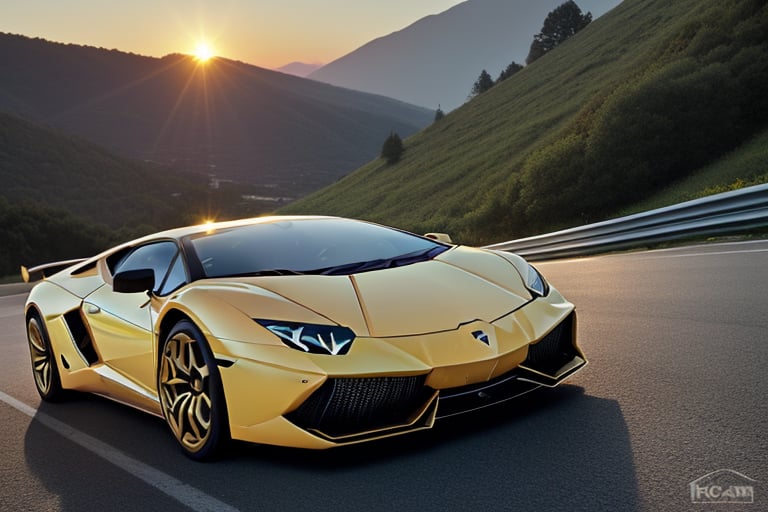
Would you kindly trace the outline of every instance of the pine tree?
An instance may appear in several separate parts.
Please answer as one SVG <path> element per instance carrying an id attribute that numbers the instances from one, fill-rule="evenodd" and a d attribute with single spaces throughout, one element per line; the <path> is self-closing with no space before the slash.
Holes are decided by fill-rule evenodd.
<path id="1" fill-rule="evenodd" d="M 478 78 L 473 85 L 471 92 L 470 97 L 473 97 L 483 93 L 493 87 L 494 81 L 484 68 Z"/>
<path id="2" fill-rule="evenodd" d="M 381 152 L 381 157 L 385 159 L 387 163 L 391 165 L 398 162 L 404 150 L 403 142 L 399 135 L 393 131 L 386 139 L 383 144 Z"/>
<path id="3" fill-rule="evenodd" d="M 500 74 L 496 82 L 497 83 L 501 82 L 501 81 L 505 80 L 513 75 L 523 69 L 523 66 L 513 61 L 513 62 L 508 65 Z"/>
<path id="4" fill-rule="evenodd" d="M 549 13 L 544 22 L 541 32 L 535 35 L 525 64 L 530 64 L 548 52 L 574 35 L 588 25 L 593 20 L 590 12 L 583 14 L 581 10 L 573 0 L 569 0 Z"/>

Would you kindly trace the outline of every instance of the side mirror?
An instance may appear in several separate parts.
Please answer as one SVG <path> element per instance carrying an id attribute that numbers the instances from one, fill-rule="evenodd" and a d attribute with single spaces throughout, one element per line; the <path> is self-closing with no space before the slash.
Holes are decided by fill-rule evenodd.
<path id="1" fill-rule="evenodd" d="M 452 240 L 450 236 L 450 235 L 443 233 L 428 233 L 423 236 L 445 243 L 452 244 L 453 244 Z"/>
<path id="2" fill-rule="evenodd" d="M 155 285 L 154 272 L 152 269 L 136 269 L 116 273 L 113 278 L 113 290 L 118 293 L 130 293 L 147 292 L 153 290 Z"/>

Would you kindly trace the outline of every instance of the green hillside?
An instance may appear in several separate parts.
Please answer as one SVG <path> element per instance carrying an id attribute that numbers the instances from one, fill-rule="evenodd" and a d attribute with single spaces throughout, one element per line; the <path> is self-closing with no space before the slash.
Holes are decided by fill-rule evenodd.
<path id="1" fill-rule="evenodd" d="M 395 166 L 379 158 L 321 191 L 283 208 L 280 213 L 314 213 L 350 216 L 392 224 L 415 231 L 447 231 L 464 243 L 493 242 L 605 219 L 702 171 L 756 138 L 768 125 L 768 95 L 763 94 L 768 78 L 768 8 L 763 0 L 675 0 L 626 0 L 564 44 L 405 142 L 405 154 Z M 728 182 L 765 179 L 766 168 L 744 169 L 744 176 L 723 178 Z"/>

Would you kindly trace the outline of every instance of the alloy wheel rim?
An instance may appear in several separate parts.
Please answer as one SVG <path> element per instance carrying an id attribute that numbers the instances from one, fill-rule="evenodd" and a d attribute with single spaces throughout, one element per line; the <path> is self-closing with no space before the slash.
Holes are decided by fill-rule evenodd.
<path id="1" fill-rule="evenodd" d="M 211 435 L 212 400 L 210 396 L 209 369 L 205 362 L 198 344 L 195 339 L 182 332 L 173 336 L 166 344 L 161 358 L 160 385 L 160 396 L 164 414 L 171 429 L 185 448 L 193 452 L 199 450 Z"/>
<path id="2" fill-rule="evenodd" d="M 50 390 L 52 370 L 51 365 L 51 358 L 41 331 L 36 321 L 30 320 L 28 324 L 28 338 L 33 369 L 36 385 L 41 392 L 46 393 Z"/>

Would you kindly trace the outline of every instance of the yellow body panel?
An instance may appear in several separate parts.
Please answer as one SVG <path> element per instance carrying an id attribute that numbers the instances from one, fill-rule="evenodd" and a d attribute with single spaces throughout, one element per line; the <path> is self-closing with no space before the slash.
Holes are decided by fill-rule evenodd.
<path id="1" fill-rule="evenodd" d="M 96 349 L 101 361 L 138 384 L 148 391 L 154 391 L 156 376 L 155 362 L 156 358 L 148 297 L 144 293 L 122 294 L 115 293 L 108 287 L 102 287 L 89 297 L 84 303 L 83 311 L 92 336 L 97 341 Z"/>

